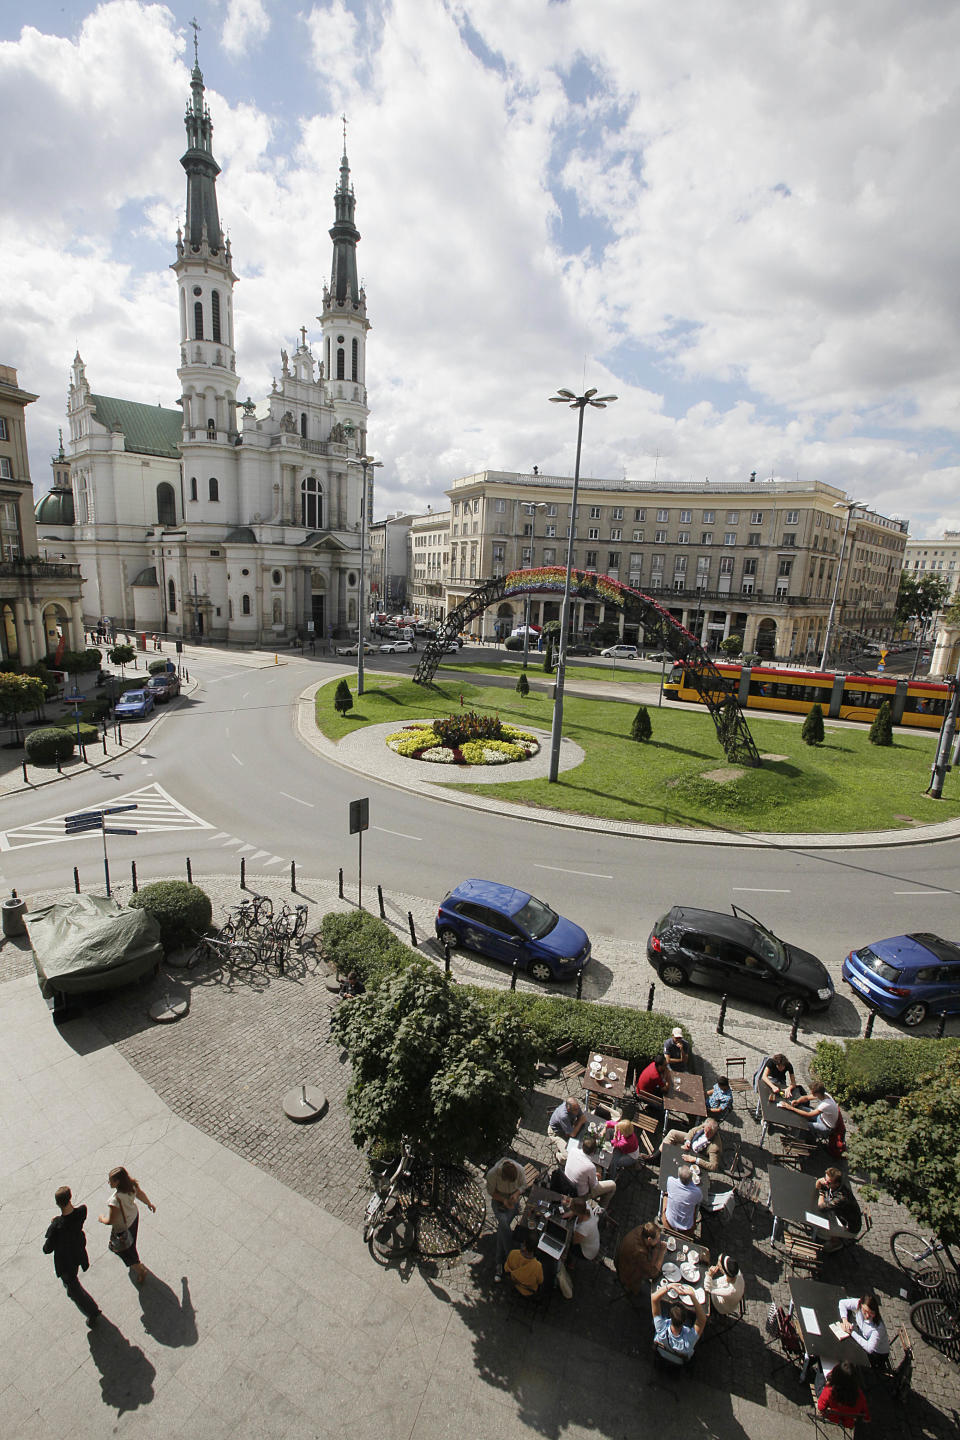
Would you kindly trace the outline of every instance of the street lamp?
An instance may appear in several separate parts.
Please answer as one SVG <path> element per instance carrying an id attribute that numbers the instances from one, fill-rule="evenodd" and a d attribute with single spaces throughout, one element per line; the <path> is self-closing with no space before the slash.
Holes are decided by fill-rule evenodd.
<path id="1" fill-rule="evenodd" d="M 364 692 L 365 596 L 365 552 L 368 486 L 368 470 L 382 467 L 382 462 L 363 455 L 355 460 L 348 460 L 348 465 L 361 467 L 363 484 L 361 503 L 361 539 L 360 562 L 359 614 L 357 660 L 357 696 L 362 696 Z"/>
<path id="2" fill-rule="evenodd" d="M 568 389 L 559 389 L 555 396 L 549 397 L 552 403 L 561 403 L 578 410 L 578 426 L 565 580 L 560 621 L 560 638 L 551 734 L 551 745 L 548 781 L 553 784 L 558 780 L 560 746 L 562 735 L 563 701 L 572 564 L 575 532 L 584 413 L 587 405 L 601 409 L 618 398 L 614 395 L 598 396 L 595 387 L 578 397 Z"/>
<path id="3" fill-rule="evenodd" d="M 849 528 L 853 510 L 859 507 L 862 502 L 854 501 L 834 502 L 834 508 L 846 508 L 846 516 L 837 571 L 828 618 L 820 667 L 821 671 L 826 669 L 832 629 L 834 622 Z"/>

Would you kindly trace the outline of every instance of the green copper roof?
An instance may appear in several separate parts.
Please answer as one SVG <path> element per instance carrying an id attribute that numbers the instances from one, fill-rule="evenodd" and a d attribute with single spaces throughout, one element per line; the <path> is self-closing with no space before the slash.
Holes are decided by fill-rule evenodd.
<path id="1" fill-rule="evenodd" d="M 72 526 L 75 522 L 73 495 L 71 490 L 54 487 L 35 504 L 35 518 L 40 525 Z"/>
<path id="2" fill-rule="evenodd" d="M 124 434 L 124 450 L 134 453 L 179 458 L 182 433 L 182 415 L 180 409 L 170 409 L 93 394 L 90 398 L 95 408 L 97 420 L 109 430 L 118 429 Z"/>

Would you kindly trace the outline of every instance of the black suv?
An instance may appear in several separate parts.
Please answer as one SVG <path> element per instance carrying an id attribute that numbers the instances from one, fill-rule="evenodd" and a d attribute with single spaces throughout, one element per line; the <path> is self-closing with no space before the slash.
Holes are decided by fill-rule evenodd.
<path id="1" fill-rule="evenodd" d="M 781 940 L 755 918 L 734 906 L 732 915 L 676 905 L 656 923 L 647 941 L 647 957 L 665 983 L 678 987 L 692 982 L 755 1002 L 770 1004 L 787 1018 L 828 1007 L 834 995 L 834 985 L 825 967 L 816 957 Z"/>

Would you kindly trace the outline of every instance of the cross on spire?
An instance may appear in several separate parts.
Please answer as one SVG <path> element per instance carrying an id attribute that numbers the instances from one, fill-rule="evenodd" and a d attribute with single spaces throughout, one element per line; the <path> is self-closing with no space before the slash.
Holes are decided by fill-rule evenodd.
<path id="1" fill-rule="evenodd" d="M 301 340 L 301 347 L 306 349 L 306 336 L 307 332 L 305 326 L 302 326 L 300 330 Z"/>
<path id="2" fill-rule="evenodd" d="M 198 35 L 201 28 L 195 17 L 188 24 L 193 28 L 194 32 L 195 66 L 199 66 L 198 55 Z"/>

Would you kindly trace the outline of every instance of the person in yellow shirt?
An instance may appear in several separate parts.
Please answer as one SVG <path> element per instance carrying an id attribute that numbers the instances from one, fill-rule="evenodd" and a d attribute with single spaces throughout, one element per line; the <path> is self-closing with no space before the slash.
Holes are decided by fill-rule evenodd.
<path id="1" fill-rule="evenodd" d="M 542 1265 L 535 1255 L 532 1242 L 526 1234 L 520 1238 L 520 1247 L 512 1250 L 508 1254 L 504 1269 L 505 1273 L 520 1295 L 531 1296 L 537 1293 L 543 1284 L 544 1274 Z"/>

